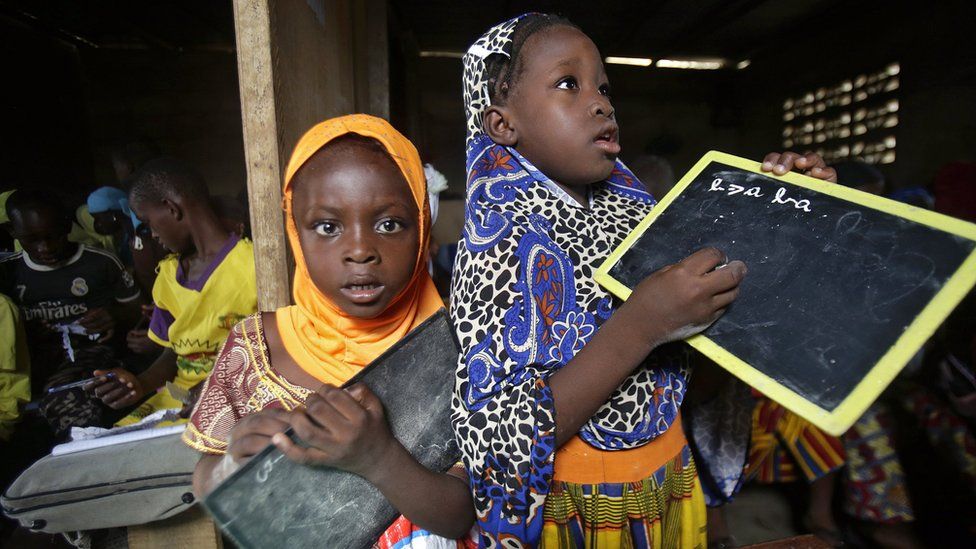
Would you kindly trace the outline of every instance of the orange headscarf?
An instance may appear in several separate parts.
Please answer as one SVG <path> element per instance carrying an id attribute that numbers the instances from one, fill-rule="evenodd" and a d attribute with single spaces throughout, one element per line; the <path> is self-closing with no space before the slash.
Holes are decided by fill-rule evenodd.
<path id="1" fill-rule="evenodd" d="M 430 227 L 430 220 L 424 171 L 417 151 L 413 144 L 384 120 L 367 115 L 357 114 L 330 119 L 311 128 L 297 143 L 286 170 L 283 189 L 287 234 L 296 262 L 293 289 L 294 305 L 277 309 L 276 319 L 280 336 L 288 353 L 308 373 L 324 383 L 341 385 L 444 305 L 426 269 Z M 321 293 L 311 279 L 304 259 L 292 210 L 292 180 L 295 174 L 315 153 L 332 140 L 350 133 L 372 138 L 379 142 L 396 163 L 406 179 L 419 211 L 419 251 L 410 282 L 381 315 L 373 319 L 361 319 L 349 316 Z"/>

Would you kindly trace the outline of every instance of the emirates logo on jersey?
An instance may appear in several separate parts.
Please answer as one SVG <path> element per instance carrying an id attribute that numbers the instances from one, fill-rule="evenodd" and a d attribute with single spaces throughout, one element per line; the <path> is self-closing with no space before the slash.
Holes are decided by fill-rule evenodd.
<path id="1" fill-rule="evenodd" d="M 71 286 L 70 290 L 72 294 L 78 297 L 85 296 L 89 291 L 89 289 L 85 279 L 79 277 L 74 279 Z"/>

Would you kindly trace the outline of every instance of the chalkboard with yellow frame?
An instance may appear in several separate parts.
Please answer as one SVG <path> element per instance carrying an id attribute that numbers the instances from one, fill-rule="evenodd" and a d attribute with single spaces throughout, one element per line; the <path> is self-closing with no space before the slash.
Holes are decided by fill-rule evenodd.
<path id="1" fill-rule="evenodd" d="M 759 163 L 712 150 L 695 165 L 597 270 L 596 281 L 624 300 L 645 276 L 706 246 L 718 247 L 731 259 L 742 259 L 749 269 L 736 302 L 708 330 L 687 340 L 689 344 L 764 394 L 833 435 L 846 431 L 915 355 L 976 282 L 976 225 L 796 173 L 780 176 L 761 172 Z"/>

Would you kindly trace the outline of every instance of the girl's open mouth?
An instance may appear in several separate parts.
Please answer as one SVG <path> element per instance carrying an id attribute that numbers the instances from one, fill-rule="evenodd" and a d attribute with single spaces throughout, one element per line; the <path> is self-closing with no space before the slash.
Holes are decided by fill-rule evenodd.
<path id="1" fill-rule="evenodd" d="M 374 283 L 356 284 L 344 286 L 340 289 L 341 293 L 347 297 L 352 302 L 358 304 L 369 304 L 375 302 L 381 295 L 385 289 L 385 285 Z"/>
<path id="2" fill-rule="evenodd" d="M 607 128 L 599 135 L 594 139 L 594 143 L 607 154 L 612 155 L 618 155 L 621 149 L 617 137 L 618 130 L 613 126 Z"/>

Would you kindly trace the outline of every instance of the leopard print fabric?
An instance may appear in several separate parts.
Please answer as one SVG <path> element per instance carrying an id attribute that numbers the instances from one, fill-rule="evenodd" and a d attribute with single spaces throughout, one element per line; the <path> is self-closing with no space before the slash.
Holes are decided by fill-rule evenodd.
<path id="1" fill-rule="evenodd" d="M 464 57 L 463 64 L 463 101 L 465 106 L 466 120 L 466 149 L 470 157 L 475 137 L 482 133 L 483 113 L 490 105 L 487 70 L 484 60 L 492 54 L 500 54 L 510 57 L 511 37 L 521 16 L 495 26 L 473 44 Z"/>
<path id="2" fill-rule="evenodd" d="M 482 114 L 488 103 L 484 57 L 506 51 L 517 18 L 493 28 L 470 48 L 463 62 L 468 121 L 467 160 L 468 184 L 464 226 L 452 281 L 452 315 L 462 349 L 458 367 L 453 408 L 454 424 L 472 486 L 483 546 L 535 546 L 541 535 L 543 505 L 552 480 L 556 417 L 548 377 L 574 357 L 615 310 L 612 296 L 594 281 L 595 269 L 651 209 L 655 201 L 632 173 L 619 161 L 608 180 L 593 186 L 590 209 L 563 200 L 553 183 L 515 150 L 495 144 L 481 130 Z M 665 432 L 675 420 L 688 383 L 687 361 L 656 354 L 632 373 L 580 431 L 579 436 L 593 446 L 607 451 L 642 446 Z"/>

